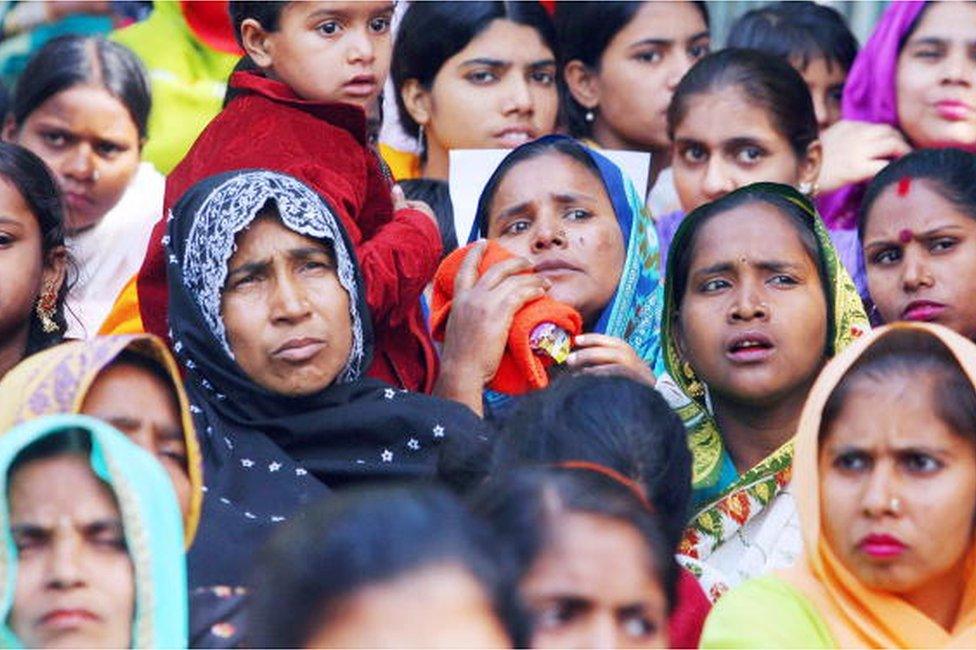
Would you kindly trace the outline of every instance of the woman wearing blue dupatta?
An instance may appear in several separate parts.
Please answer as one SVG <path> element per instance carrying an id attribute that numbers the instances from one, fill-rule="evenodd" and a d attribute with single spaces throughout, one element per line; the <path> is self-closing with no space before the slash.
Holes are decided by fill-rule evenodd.
<path id="1" fill-rule="evenodd" d="M 0 583 L 3 587 L 0 644 L 6 647 L 45 646 L 164 648 L 187 647 L 187 598 L 181 515 L 169 477 L 155 459 L 111 426 L 84 415 L 59 415 L 32 420 L 0 435 L 0 476 L 7 488 L 0 505 Z"/>
<path id="2" fill-rule="evenodd" d="M 482 193 L 469 242 L 484 238 L 496 241 L 520 259 L 500 263 L 475 281 L 459 280 L 442 350 L 442 374 L 435 392 L 456 399 L 481 412 L 496 416 L 505 411 L 510 397 L 483 390 L 499 364 L 511 317 L 525 304 L 544 293 L 577 309 L 583 319 L 583 334 L 574 340 L 574 350 L 566 364 L 567 370 L 598 374 L 621 374 L 652 385 L 663 368 L 659 336 L 663 298 L 656 231 L 639 194 L 617 166 L 601 154 L 566 136 L 547 136 L 516 148 L 499 164 Z M 481 255 L 476 248 L 464 263 L 472 271 Z"/>

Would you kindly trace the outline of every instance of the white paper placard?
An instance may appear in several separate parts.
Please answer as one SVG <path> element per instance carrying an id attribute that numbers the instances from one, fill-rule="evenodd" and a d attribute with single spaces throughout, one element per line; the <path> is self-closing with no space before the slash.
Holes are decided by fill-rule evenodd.
<path id="1" fill-rule="evenodd" d="M 502 160 L 512 150 L 504 149 L 458 149 L 450 151 L 449 166 L 449 192 L 453 208 L 455 232 L 460 246 L 465 244 L 474 221 L 479 198 L 488 180 Z M 644 152 L 617 150 L 600 150 L 600 153 L 616 164 L 631 180 L 640 193 L 646 188 L 650 165 L 650 153 Z"/>

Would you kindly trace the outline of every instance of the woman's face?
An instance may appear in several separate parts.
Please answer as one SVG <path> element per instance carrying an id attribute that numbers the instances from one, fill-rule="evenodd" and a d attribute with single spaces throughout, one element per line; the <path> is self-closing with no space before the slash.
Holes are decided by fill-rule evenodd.
<path id="1" fill-rule="evenodd" d="M 189 513 L 191 489 L 188 473 L 188 457 L 178 401 L 172 388 L 146 369 L 133 365 L 122 363 L 107 367 L 97 376 L 85 397 L 80 413 L 101 419 L 123 432 L 135 443 L 156 457 L 167 472 L 172 482 L 184 517 Z"/>
<path id="2" fill-rule="evenodd" d="M 869 211 L 864 232 L 863 245 L 870 295 L 885 322 L 916 320 L 940 323 L 976 341 L 976 305 L 972 299 L 976 286 L 976 219 L 962 212 L 942 196 L 929 181 L 919 180 L 893 184 L 879 195 Z"/>
<path id="3" fill-rule="evenodd" d="M 228 263 L 228 271 L 222 298 L 222 316 L 229 344 L 239 366 L 254 382 L 273 392 L 290 396 L 310 395 L 331 385 L 347 362 L 352 344 L 352 323 L 348 293 L 339 282 L 335 260 L 329 247 L 320 241 L 292 232 L 276 217 L 263 216 L 256 219 L 238 235 L 235 251 Z"/>
<path id="4" fill-rule="evenodd" d="M 803 244 L 795 227 L 777 208 L 764 203 L 752 203 L 733 208 L 710 219 L 697 233 L 677 323 L 678 344 L 684 358 L 691 364 L 699 378 L 707 384 L 713 396 L 731 402 L 762 407 L 805 394 L 824 361 L 827 335 L 827 302 L 815 262 Z"/>
<path id="5" fill-rule="evenodd" d="M 915 147 L 920 148 L 957 145 L 976 146 L 976 5 L 969 2 L 935 2 L 928 5 L 915 31 L 903 47 L 898 58 L 896 80 L 897 114 L 900 128 Z"/>
<path id="6" fill-rule="evenodd" d="M 445 179 L 447 152 L 452 149 L 512 148 L 553 131 L 556 124 L 558 103 L 554 54 L 533 27 L 499 19 L 494 21 L 464 48 L 446 61 L 438 72 L 429 90 L 422 89 L 415 81 L 407 83 L 402 91 L 406 105 L 415 121 L 424 127 L 429 162 L 443 161 L 445 167 L 438 174 Z"/>
<path id="7" fill-rule="evenodd" d="M 41 295 L 50 293 L 56 296 L 60 289 L 64 273 L 64 249 L 59 247 L 45 255 L 39 223 L 20 193 L 10 182 L 0 177 L 0 365 L 0 374 L 19 361 L 26 345 L 36 304 Z M 16 344 L 18 358 L 5 359 L 2 349 L 9 344 Z"/>
<path id="8" fill-rule="evenodd" d="M 699 9 L 690 2 L 644 2 L 630 22 L 612 38 L 599 61 L 599 69 L 589 82 L 584 105 L 595 107 L 594 134 L 603 146 L 612 148 L 646 150 L 666 150 L 670 145 L 667 133 L 667 110 L 676 85 L 694 63 L 708 54 L 710 47 L 709 30 Z"/>
<path id="9" fill-rule="evenodd" d="M 11 478 L 9 489 L 11 530 L 18 554 L 17 581 L 9 625 L 25 647 L 61 647 L 118 648 L 130 646 L 135 594 L 133 567 L 127 552 L 120 512 L 112 493 L 94 474 L 82 455 L 67 454 L 31 462 L 21 467 Z"/>
<path id="10" fill-rule="evenodd" d="M 832 426 L 825 432 L 819 455 L 820 497 L 823 535 L 840 561 L 869 589 L 893 592 L 915 604 L 928 595 L 953 593 L 947 587 L 962 579 L 966 555 L 973 544 L 973 525 L 976 514 L 976 447 L 966 432 L 955 431 L 945 423 L 934 407 L 935 392 L 941 389 L 931 377 L 894 375 L 879 382 L 875 378 L 856 380 Z"/>
<path id="11" fill-rule="evenodd" d="M 813 103 L 819 130 L 823 131 L 841 119 L 841 104 L 844 86 L 847 76 L 847 71 L 836 61 L 820 56 L 810 60 L 805 67 L 800 67 L 802 62 L 792 61 L 790 62 L 802 77 L 809 89 Z"/>
<path id="12" fill-rule="evenodd" d="M 667 629 L 667 600 L 662 586 L 656 575 L 647 543 L 634 527 L 617 519 L 586 513 L 564 513 L 553 522 L 551 539 L 521 582 L 519 590 L 533 620 L 532 648 L 663 648 L 668 646 Z"/>
<path id="13" fill-rule="evenodd" d="M 439 647 L 444 648 L 498 648 L 511 647 L 511 640 L 492 608 L 492 603 L 482 587 L 465 568 L 452 564 L 443 564 L 421 568 L 389 581 L 360 588 L 338 605 L 330 604 L 330 613 L 325 624 L 312 632 L 304 647 L 311 648 L 395 648 Z"/>
<path id="14" fill-rule="evenodd" d="M 137 128 L 124 104 L 99 86 L 77 85 L 54 95 L 39 106 L 28 116 L 19 130 L 8 125 L 5 137 L 27 148 L 44 160 L 57 177 L 66 201 L 68 231 L 75 232 L 95 226 L 119 201 L 137 170 L 140 160 L 140 140 Z"/>
<path id="15" fill-rule="evenodd" d="M 757 182 L 776 182 L 797 187 L 801 182 L 814 183 L 819 174 L 820 162 L 820 143 L 813 144 L 804 159 L 798 159 L 789 141 L 775 128 L 766 111 L 759 105 L 751 102 L 736 86 L 715 90 L 690 97 L 684 119 L 675 127 L 672 165 L 675 184 L 683 210 L 687 212 L 721 197 L 740 187 Z"/>
<path id="16" fill-rule="evenodd" d="M 609 302 L 619 283 L 626 252 L 621 229 L 602 181 L 595 172 L 564 154 L 552 152 L 519 163 L 510 169 L 499 185 L 489 208 L 488 238 L 496 240 L 512 253 L 530 260 L 538 273 L 552 282 L 548 295 L 577 309 L 586 323 L 593 323 Z"/>

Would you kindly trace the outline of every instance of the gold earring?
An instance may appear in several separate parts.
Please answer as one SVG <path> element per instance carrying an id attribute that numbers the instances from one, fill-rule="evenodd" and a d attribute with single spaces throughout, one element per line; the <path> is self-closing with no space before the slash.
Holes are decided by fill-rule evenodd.
<path id="1" fill-rule="evenodd" d="M 690 396 L 694 398 L 699 398 L 703 397 L 705 392 L 703 384 L 697 379 L 689 362 L 685 361 L 682 364 L 682 371 L 685 377 L 687 386 L 687 390 Z"/>
<path id="2" fill-rule="evenodd" d="M 43 331 L 48 334 L 56 333 L 60 328 L 53 317 L 55 313 L 56 299 L 56 294 L 50 285 L 42 295 L 38 301 L 36 308 L 36 312 L 41 324 Z"/>

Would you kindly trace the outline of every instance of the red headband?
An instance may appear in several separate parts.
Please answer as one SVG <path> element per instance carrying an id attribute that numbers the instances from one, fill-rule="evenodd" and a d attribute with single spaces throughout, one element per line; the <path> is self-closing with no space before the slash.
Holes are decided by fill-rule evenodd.
<path id="1" fill-rule="evenodd" d="M 634 494 L 645 508 L 652 514 L 657 512 L 648 499 L 643 489 L 639 483 L 625 476 L 619 472 L 613 469 L 597 463 L 586 461 L 567 461 L 555 464 L 555 467 L 565 469 L 577 469 L 595 472 L 604 476 L 622 485 Z"/>

